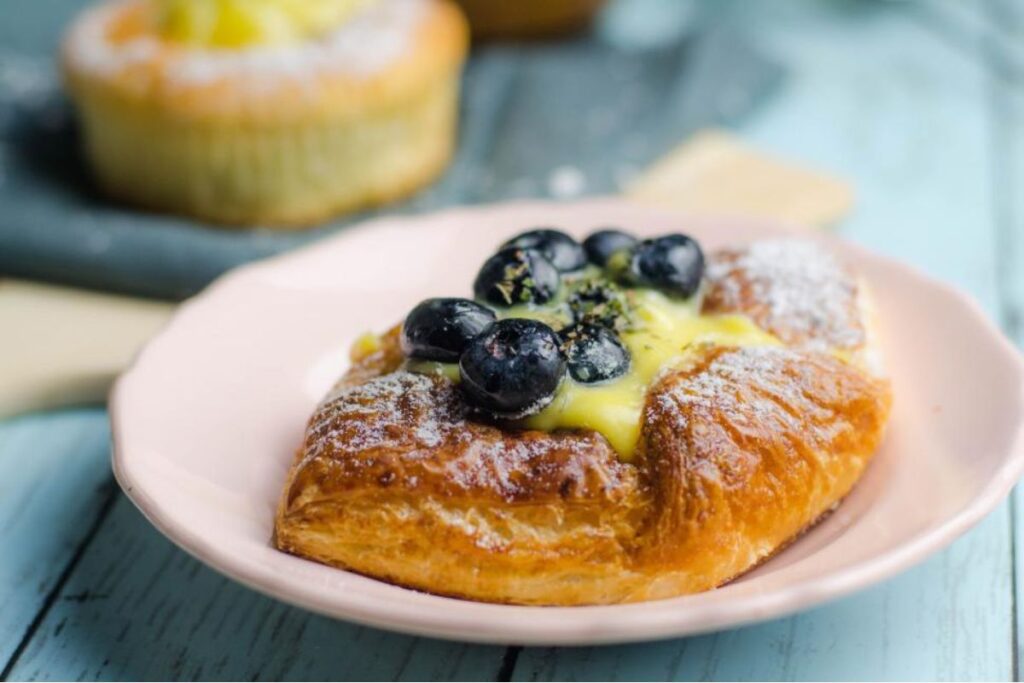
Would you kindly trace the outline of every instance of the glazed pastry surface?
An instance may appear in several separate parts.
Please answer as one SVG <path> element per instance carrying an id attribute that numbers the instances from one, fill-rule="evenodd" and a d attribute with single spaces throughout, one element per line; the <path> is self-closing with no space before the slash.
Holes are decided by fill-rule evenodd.
<path id="1" fill-rule="evenodd" d="M 445 377 L 406 372 L 396 328 L 383 337 L 379 348 L 360 351 L 351 370 L 315 412 L 287 482 L 277 515 L 275 541 L 281 550 L 413 588 L 477 600 L 542 605 L 604 604 L 665 598 L 714 588 L 745 572 L 780 549 L 834 507 L 852 489 L 880 443 L 890 406 L 890 388 L 869 362 L 871 320 L 864 310 L 862 286 L 828 254 L 811 244 L 778 241 L 711 254 L 703 306 L 706 312 L 744 314 L 786 345 L 733 347 L 703 344 L 687 353 L 684 362 L 665 370 L 647 390 L 637 454 L 625 463 L 599 432 L 584 430 L 517 430 L 481 421 L 470 411 L 456 385 Z"/>

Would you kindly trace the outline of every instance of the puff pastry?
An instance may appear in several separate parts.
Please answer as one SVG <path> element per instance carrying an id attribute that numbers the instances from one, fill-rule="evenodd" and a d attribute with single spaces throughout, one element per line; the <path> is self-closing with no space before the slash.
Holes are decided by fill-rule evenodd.
<path id="1" fill-rule="evenodd" d="M 783 342 L 780 346 L 702 346 L 689 352 L 686 363 L 663 372 L 647 391 L 637 455 L 624 463 L 601 434 L 586 430 L 514 430 L 476 420 L 450 379 L 404 371 L 397 327 L 384 336 L 381 348 L 356 358 L 353 367 L 315 411 L 287 480 L 276 518 L 275 543 L 281 550 L 412 588 L 475 600 L 538 605 L 606 604 L 664 598 L 716 588 L 765 560 L 828 513 L 855 485 L 879 445 L 890 408 L 891 390 L 881 371 L 871 333 L 873 324 L 863 285 L 832 256 L 811 242 L 762 242 L 709 255 L 702 311 L 742 313 Z"/>

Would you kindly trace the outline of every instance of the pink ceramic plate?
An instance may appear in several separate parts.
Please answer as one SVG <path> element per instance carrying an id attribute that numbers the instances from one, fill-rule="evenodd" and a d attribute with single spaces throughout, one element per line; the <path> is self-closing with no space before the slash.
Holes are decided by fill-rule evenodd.
<path id="1" fill-rule="evenodd" d="M 1024 463 L 1024 371 L 1018 354 L 967 297 L 906 267 L 837 240 L 826 238 L 871 283 L 879 309 L 882 341 L 896 394 L 894 412 L 885 445 L 859 486 L 829 519 L 763 566 L 722 589 L 682 598 L 630 605 L 574 608 L 517 607 L 468 602 L 416 592 L 283 554 L 270 545 L 274 509 L 285 475 L 313 407 L 344 368 L 348 346 L 362 331 L 386 329 L 426 296 L 467 294 L 478 265 L 504 237 L 527 227 L 553 223 L 579 235 L 599 226 L 618 225 L 644 236 L 685 229 L 711 248 L 787 233 L 783 229 L 745 220 L 691 220 L 614 200 L 598 200 L 572 204 L 522 203 L 454 210 L 421 217 L 380 219 L 300 251 L 237 270 L 188 303 L 120 380 L 113 396 L 114 470 L 127 494 L 162 532 L 202 561 L 257 590 L 327 615 L 406 632 L 467 640 L 532 644 L 606 643 L 691 634 L 782 615 L 855 590 L 900 571 L 952 541 L 996 506 L 1016 481 Z"/>

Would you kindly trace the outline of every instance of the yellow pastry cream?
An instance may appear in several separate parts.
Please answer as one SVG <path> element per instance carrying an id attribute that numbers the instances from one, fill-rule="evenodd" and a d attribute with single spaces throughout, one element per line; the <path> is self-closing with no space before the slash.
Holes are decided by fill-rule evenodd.
<path id="1" fill-rule="evenodd" d="M 780 344 L 779 340 L 761 329 L 745 315 L 700 315 L 700 294 L 683 300 L 673 298 L 655 289 L 619 289 L 621 311 L 609 313 L 595 307 L 584 314 L 604 318 L 604 324 L 613 326 L 630 355 L 630 369 L 621 376 L 601 382 L 583 384 L 566 375 L 551 401 L 542 410 L 513 423 L 529 428 L 550 431 L 562 428 L 592 429 L 605 436 L 624 461 L 633 457 L 639 438 L 646 390 L 665 369 L 685 364 L 688 352 L 704 344 L 727 346 L 760 346 Z M 595 268 L 589 268 L 574 282 L 564 282 L 555 299 L 543 305 L 525 304 L 497 310 L 499 318 L 531 318 L 542 321 L 558 331 L 573 320 L 572 296 L 589 281 L 598 282 Z M 443 375 L 454 381 L 460 380 L 458 364 L 411 359 L 406 362 L 405 369 L 415 372 Z"/>
<path id="2" fill-rule="evenodd" d="M 157 30 L 167 40 L 195 46 L 214 48 L 235 48 L 259 45 L 280 45 L 316 38 L 341 25 L 356 12 L 376 0 L 155 0 Z"/>
<path id="3" fill-rule="evenodd" d="M 602 383 L 582 384 L 567 376 L 550 404 L 539 412 L 525 419 L 524 426 L 549 431 L 561 428 L 590 428 L 604 435 L 624 460 L 631 459 L 639 439 L 646 389 L 664 369 L 686 362 L 687 351 L 703 344 L 733 346 L 778 345 L 778 340 L 758 327 L 744 315 L 699 315 L 695 298 L 680 303 L 654 290 L 633 290 L 625 293 L 634 300 L 632 328 L 620 332 L 621 339 L 631 356 L 630 369 L 625 375 Z"/>
<path id="4" fill-rule="evenodd" d="M 350 356 L 353 361 L 357 361 L 379 352 L 382 348 L 381 338 L 377 335 L 371 332 L 366 332 L 356 339 L 350 350 Z"/>

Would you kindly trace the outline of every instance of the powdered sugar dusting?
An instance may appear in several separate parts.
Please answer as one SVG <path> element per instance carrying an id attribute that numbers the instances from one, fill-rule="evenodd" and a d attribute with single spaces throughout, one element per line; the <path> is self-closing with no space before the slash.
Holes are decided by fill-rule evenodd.
<path id="1" fill-rule="evenodd" d="M 597 454 L 610 452 L 591 434 L 543 434 L 503 433 L 495 431 L 469 433 L 444 466 L 445 478 L 465 489 L 492 489 L 508 502 L 536 495 L 547 486 L 554 486 L 563 497 L 616 495 L 620 484 L 619 473 L 604 469 L 613 459 L 603 459 Z"/>
<path id="2" fill-rule="evenodd" d="M 769 396 L 794 404 L 798 401 L 799 386 L 795 382 L 782 378 L 786 365 L 802 362 L 798 352 L 780 347 L 745 347 L 730 350 L 720 354 L 702 371 L 689 376 L 683 381 L 673 384 L 671 390 L 655 395 L 651 406 L 664 417 L 670 416 L 680 430 L 686 430 L 691 415 L 707 415 L 708 411 L 729 415 L 733 423 L 738 425 L 763 423 L 768 416 L 787 416 Z"/>
<path id="3" fill-rule="evenodd" d="M 382 0 L 372 3 L 332 33 L 318 40 L 311 40 L 291 45 L 257 46 L 238 49 L 170 48 L 156 36 L 143 36 L 117 43 L 110 41 L 107 34 L 110 23 L 129 4 L 130 0 L 116 0 L 87 12 L 75 26 L 68 43 L 69 57 L 80 68 L 103 75 L 112 75 L 134 66 L 151 63 L 170 84 L 201 85 L 229 78 L 239 87 L 265 90 L 281 79 L 314 81 L 319 74 L 340 73 L 358 77 L 368 77 L 384 69 L 407 51 L 415 30 L 424 16 L 428 0 Z"/>
<path id="4" fill-rule="evenodd" d="M 546 496 L 554 498 L 616 498 L 631 490 L 633 473 L 621 467 L 607 443 L 594 433 L 549 433 L 511 431 L 466 418 L 469 410 L 453 383 L 443 378 L 399 371 L 354 386 L 343 384 L 321 403 L 307 431 L 302 468 L 313 463 L 318 488 L 330 485 L 328 481 L 349 485 L 358 480 L 375 486 L 416 488 L 421 486 L 451 494 L 470 491 L 509 502 Z"/>
<path id="5" fill-rule="evenodd" d="M 453 412 L 459 404 L 440 395 L 436 380 L 425 375 L 398 371 L 353 387 L 343 387 L 331 393 L 321 404 L 307 433 L 307 458 L 327 448 L 352 452 L 382 449 L 435 448 L 442 444 L 448 433 L 462 426 L 462 416 Z"/>
<path id="6" fill-rule="evenodd" d="M 816 349 L 860 347 L 864 342 L 865 336 L 856 303 L 857 285 L 834 255 L 812 242 L 796 240 L 774 240 L 757 242 L 744 249 L 725 252 L 713 258 L 707 271 L 712 287 L 707 303 L 717 311 L 736 311 L 745 313 L 786 342 L 800 347 Z"/>

